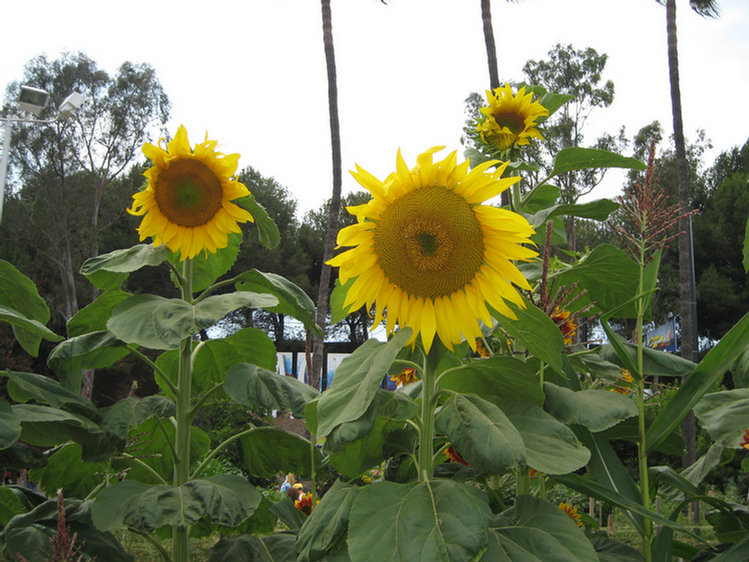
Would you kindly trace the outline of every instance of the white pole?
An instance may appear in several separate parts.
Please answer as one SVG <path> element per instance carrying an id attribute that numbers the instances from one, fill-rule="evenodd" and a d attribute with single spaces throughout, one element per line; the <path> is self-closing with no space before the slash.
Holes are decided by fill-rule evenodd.
<path id="1" fill-rule="evenodd" d="M 0 224 L 2 221 L 2 215 L 5 193 L 6 178 L 9 155 L 12 124 L 10 119 L 4 119 L 4 130 L 2 150 L 2 155 L 0 161 Z"/>

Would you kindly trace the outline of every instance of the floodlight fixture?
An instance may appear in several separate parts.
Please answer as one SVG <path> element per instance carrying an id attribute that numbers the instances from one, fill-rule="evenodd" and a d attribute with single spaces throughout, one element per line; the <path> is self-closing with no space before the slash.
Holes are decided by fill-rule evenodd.
<path id="1" fill-rule="evenodd" d="M 61 104 L 58 110 L 58 119 L 66 119 L 76 113 L 82 105 L 85 99 L 83 95 L 77 92 L 71 92 Z"/>
<path id="2" fill-rule="evenodd" d="M 18 100 L 19 107 L 24 111 L 31 113 L 38 116 L 46 106 L 50 98 L 50 94 L 44 90 L 25 85 L 22 85 Z"/>

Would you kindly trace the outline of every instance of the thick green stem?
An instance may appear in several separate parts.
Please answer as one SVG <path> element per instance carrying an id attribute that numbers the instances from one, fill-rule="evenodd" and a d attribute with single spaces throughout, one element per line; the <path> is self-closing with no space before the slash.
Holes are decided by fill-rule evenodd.
<path id="1" fill-rule="evenodd" d="M 180 486 L 187 482 L 189 478 L 190 461 L 191 397 L 191 389 L 192 367 L 191 356 L 192 350 L 191 337 L 186 337 L 180 342 L 179 367 L 176 400 L 176 420 L 175 452 L 173 482 L 174 486 Z M 174 526 L 173 531 L 173 562 L 187 562 L 189 558 L 189 526 Z M 193 302 L 192 280 L 193 276 L 193 266 L 191 258 L 183 261 L 183 272 L 182 299 L 189 303 Z"/>
<path id="2" fill-rule="evenodd" d="M 434 465 L 433 454 L 434 424 L 434 402 L 436 387 L 436 375 L 434 370 L 434 366 L 430 364 L 428 357 L 425 357 L 422 375 L 422 396 L 419 439 L 418 462 L 418 474 L 419 482 L 424 482 L 428 481 L 432 478 Z"/>

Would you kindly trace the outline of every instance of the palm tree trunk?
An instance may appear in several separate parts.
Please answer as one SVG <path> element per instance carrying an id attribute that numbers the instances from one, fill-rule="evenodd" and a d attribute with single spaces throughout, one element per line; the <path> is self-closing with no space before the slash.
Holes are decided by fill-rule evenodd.
<path id="1" fill-rule="evenodd" d="M 327 321 L 329 290 L 331 275 L 331 268 L 326 262 L 332 258 L 338 229 L 338 218 L 340 213 L 341 197 L 342 174 L 340 136 L 337 97 L 337 82 L 332 30 L 332 21 L 330 0 L 321 0 L 323 29 L 323 37 L 326 63 L 328 87 L 329 116 L 331 137 L 333 180 L 333 187 L 328 222 L 324 244 L 323 263 L 318 293 L 316 315 L 316 322 L 324 331 Z M 315 388 L 319 388 L 323 359 L 323 340 L 314 336 L 313 343 L 312 368 L 309 374 L 309 383 Z"/>
<path id="2" fill-rule="evenodd" d="M 687 158 L 684 138 L 679 79 L 675 0 L 667 0 L 666 4 L 669 71 L 675 144 L 680 212 L 682 216 L 679 227 L 685 234 L 679 237 L 679 275 L 681 331 L 681 356 L 693 362 L 696 358 L 697 345 L 696 306 L 693 279 L 691 220 L 687 214 L 690 206 L 690 193 Z M 682 422 L 682 429 L 687 451 L 682 460 L 684 466 L 689 466 L 696 461 L 694 416 L 691 411 Z"/>
<path id="3" fill-rule="evenodd" d="M 498 63 L 496 53 L 496 47 L 493 33 L 491 11 L 491 0 L 481 0 L 481 10 L 485 43 L 487 54 L 487 58 L 490 80 L 490 87 L 492 91 L 499 87 Z"/>

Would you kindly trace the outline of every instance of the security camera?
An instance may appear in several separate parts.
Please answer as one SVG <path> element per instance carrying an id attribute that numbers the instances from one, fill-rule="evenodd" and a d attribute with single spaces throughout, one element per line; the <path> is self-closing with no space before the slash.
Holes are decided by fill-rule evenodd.
<path id="1" fill-rule="evenodd" d="M 61 104 L 58 113 L 58 118 L 65 119 L 76 113 L 80 108 L 85 100 L 84 96 L 77 92 L 72 92 Z"/>
<path id="2" fill-rule="evenodd" d="M 18 101 L 19 108 L 25 111 L 37 115 L 45 108 L 50 98 L 50 94 L 44 90 L 24 85 L 22 85 Z"/>

